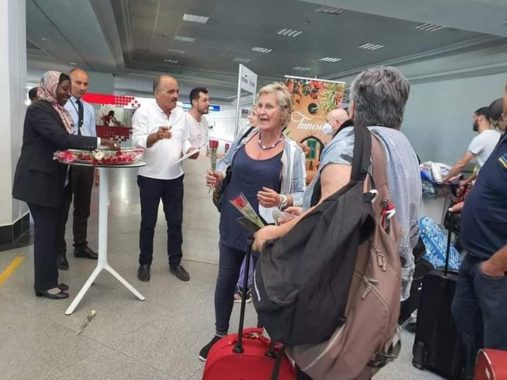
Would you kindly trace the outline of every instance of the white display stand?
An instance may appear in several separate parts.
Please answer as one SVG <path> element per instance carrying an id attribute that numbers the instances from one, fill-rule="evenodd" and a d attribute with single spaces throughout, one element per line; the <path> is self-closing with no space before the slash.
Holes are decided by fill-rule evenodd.
<path id="1" fill-rule="evenodd" d="M 98 243 L 98 261 L 97 266 L 92 273 L 79 292 L 65 312 L 66 315 L 71 315 L 92 284 L 103 269 L 108 271 L 140 300 L 144 301 L 145 297 L 140 293 L 109 265 L 107 257 L 108 235 L 108 203 L 109 205 L 108 179 L 109 169 L 114 168 L 136 168 L 146 165 L 142 162 L 138 162 L 133 164 L 125 165 L 98 166 L 100 175 L 99 196 Z M 77 163 L 73 163 L 72 165 L 92 167 L 92 164 Z"/>

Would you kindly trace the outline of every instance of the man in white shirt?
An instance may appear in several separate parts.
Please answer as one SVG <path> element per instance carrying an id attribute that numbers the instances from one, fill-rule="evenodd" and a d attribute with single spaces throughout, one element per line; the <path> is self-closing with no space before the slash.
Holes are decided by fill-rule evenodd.
<path id="1" fill-rule="evenodd" d="M 191 104 L 191 109 L 186 113 L 187 125 L 190 135 L 190 142 L 196 147 L 201 147 L 203 144 L 208 143 L 208 133 L 209 125 L 207 119 L 202 115 L 209 114 L 209 99 L 208 90 L 203 87 L 198 87 L 191 90 L 189 97 Z M 205 155 L 208 147 L 204 146 L 200 149 L 200 153 Z"/>
<path id="2" fill-rule="evenodd" d="M 482 107 L 474 112 L 473 121 L 473 130 L 479 134 L 473 138 L 466 152 L 461 159 L 455 163 L 445 178 L 443 178 L 443 182 L 447 182 L 453 177 L 459 174 L 472 159 L 476 159 L 479 169 L 481 168 L 494 149 L 500 138 L 500 133 L 492 128 L 489 117 L 489 107 Z"/>
<path id="3" fill-rule="evenodd" d="M 64 200 L 61 211 L 57 237 L 57 261 L 59 270 L 68 270 L 69 266 L 66 255 L 65 229 L 71 204 L 73 200 L 73 222 L 74 256 L 79 258 L 98 259 L 98 254 L 88 247 L 87 236 L 87 222 L 90 215 L 91 194 L 94 180 L 94 167 L 70 166 L 68 174 L 68 179 L 64 192 Z M 71 115 L 74 128 L 73 134 L 96 137 L 95 113 L 92 105 L 82 99 L 88 89 L 89 81 L 87 72 L 79 68 L 73 68 L 69 73 L 71 80 L 71 97 L 64 107 Z"/>
<path id="4" fill-rule="evenodd" d="M 182 252 L 183 181 L 184 174 L 180 163 L 174 163 L 183 155 L 195 150 L 190 141 L 190 136 L 186 128 L 184 111 L 176 107 L 179 95 L 179 87 L 175 78 L 167 75 L 161 75 L 154 78 L 153 85 L 155 101 L 143 105 L 135 113 L 132 121 L 133 129 L 133 141 L 135 145 L 145 149 L 143 160 L 147 165 L 139 169 L 137 181 L 140 191 L 141 213 L 140 238 L 139 246 L 140 250 L 138 275 L 138 279 L 145 282 L 150 280 L 150 270 L 153 254 L 153 240 L 160 200 L 162 200 L 167 227 L 167 251 L 171 273 L 183 281 L 187 281 L 191 278 L 181 264 Z M 194 159 L 198 157 L 199 151 L 190 157 Z"/>

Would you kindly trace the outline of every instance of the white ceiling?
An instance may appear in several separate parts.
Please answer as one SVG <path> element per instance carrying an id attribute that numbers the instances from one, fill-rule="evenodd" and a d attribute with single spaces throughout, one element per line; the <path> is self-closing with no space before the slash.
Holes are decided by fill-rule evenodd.
<path id="1" fill-rule="evenodd" d="M 211 88 L 213 99 L 227 101 L 234 99 L 237 79 L 237 57 L 249 61 L 244 64 L 260 75 L 261 83 L 282 78 L 285 74 L 348 80 L 363 68 L 377 64 L 399 65 L 411 79 L 422 80 L 444 76 L 502 72 L 507 72 L 507 0 L 344 0 L 296 1 L 292 0 L 27 0 L 27 52 L 29 69 L 65 69 L 74 64 L 91 71 L 114 73 L 116 90 L 135 93 L 151 92 L 149 81 L 156 72 L 172 73 L 185 88 L 204 85 Z M 182 21 L 184 12 L 209 17 L 206 25 Z M 345 9 L 337 15 L 316 13 L 322 4 Z M 430 23 L 445 27 L 433 33 L 415 28 L 422 23 Z M 296 38 L 276 34 L 283 28 L 302 31 Z M 357 48 L 364 43 L 382 44 L 383 48 L 372 51 Z M 250 50 L 255 46 L 273 49 L 265 54 Z M 175 40 L 175 36 L 193 37 L 192 43 Z M 320 61 L 324 57 L 341 58 L 336 62 Z M 307 72 L 298 70 L 294 67 L 307 68 Z"/>

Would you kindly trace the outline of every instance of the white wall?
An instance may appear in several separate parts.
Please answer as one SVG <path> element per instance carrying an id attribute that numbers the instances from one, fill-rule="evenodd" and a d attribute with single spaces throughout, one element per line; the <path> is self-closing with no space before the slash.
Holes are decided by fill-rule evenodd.
<path id="1" fill-rule="evenodd" d="M 472 129 L 472 120 L 473 112 L 480 107 L 487 106 L 494 100 L 502 96 L 504 87 L 507 81 L 507 73 L 432 82 L 412 85 L 410 96 L 408 101 L 402 130 L 406 134 L 422 161 L 430 160 L 452 164 L 463 155 L 470 141 L 475 135 Z"/>

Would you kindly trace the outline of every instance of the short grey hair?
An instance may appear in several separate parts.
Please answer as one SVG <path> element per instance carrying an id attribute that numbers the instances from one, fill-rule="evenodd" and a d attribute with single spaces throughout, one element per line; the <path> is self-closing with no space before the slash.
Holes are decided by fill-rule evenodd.
<path id="1" fill-rule="evenodd" d="M 291 120 L 291 116 L 293 108 L 291 95 L 288 89 L 283 83 L 279 82 L 274 82 L 263 87 L 258 91 L 257 96 L 257 103 L 261 95 L 272 94 L 276 94 L 277 102 L 281 109 L 281 123 L 282 129 L 286 128 Z"/>
<path id="2" fill-rule="evenodd" d="M 161 75 L 157 75 L 153 80 L 153 93 L 154 93 L 158 90 L 160 83 L 161 79 L 164 75 L 162 73 Z"/>
<path id="3" fill-rule="evenodd" d="M 354 103 L 354 125 L 373 126 L 382 126 L 397 129 L 401 128 L 405 106 L 410 92 L 410 84 L 406 77 L 397 69 L 393 67 L 378 66 L 367 69 L 358 75 L 351 85 L 351 99 Z"/>

